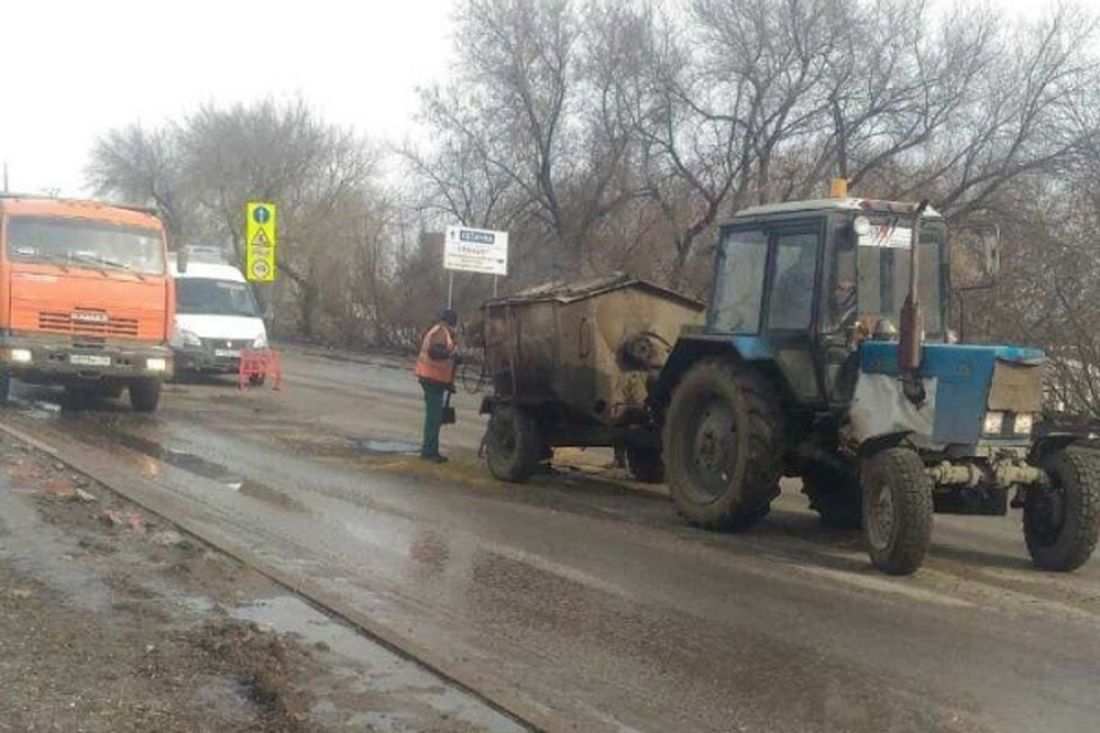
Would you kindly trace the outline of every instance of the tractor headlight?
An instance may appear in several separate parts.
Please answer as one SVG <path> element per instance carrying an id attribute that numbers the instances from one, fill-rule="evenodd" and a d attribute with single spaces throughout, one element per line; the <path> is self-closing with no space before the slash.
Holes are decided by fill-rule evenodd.
<path id="1" fill-rule="evenodd" d="M 861 237 L 870 233 L 871 229 L 870 221 L 865 216 L 858 216 L 853 221 L 853 230 L 856 235 Z"/>
<path id="2" fill-rule="evenodd" d="M 155 357 L 146 359 L 146 370 L 153 372 L 163 372 L 167 371 L 167 361 L 165 358 Z"/>
<path id="3" fill-rule="evenodd" d="M 982 433 L 986 435 L 1000 435 L 1003 429 L 1005 413 L 998 411 L 991 411 L 986 413 L 983 423 Z"/>
<path id="4" fill-rule="evenodd" d="M 1032 431 L 1034 422 L 1034 417 L 1032 413 L 1020 413 L 1015 416 L 1014 423 L 1014 432 L 1018 435 L 1030 435 Z"/>

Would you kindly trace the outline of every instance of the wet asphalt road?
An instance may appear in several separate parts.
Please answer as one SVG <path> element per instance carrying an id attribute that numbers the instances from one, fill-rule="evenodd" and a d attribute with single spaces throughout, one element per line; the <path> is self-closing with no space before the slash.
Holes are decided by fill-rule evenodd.
<path id="1" fill-rule="evenodd" d="M 788 486 L 768 519 L 747 535 L 711 535 L 681 525 L 666 499 L 613 484 L 566 475 L 548 476 L 527 487 L 503 487 L 485 479 L 471 461 L 454 463 L 452 480 L 445 471 L 425 472 L 413 458 L 365 456 L 359 446 L 401 447 L 389 441 L 415 438 L 419 420 L 419 388 L 400 364 L 350 362 L 288 354 L 286 389 L 237 393 L 230 380 L 203 380 L 170 388 L 157 416 L 135 416 L 123 405 L 102 404 L 81 412 L 57 411 L 57 395 L 26 389 L 7 420 L 45 439 L 106 455 L 114 467 L 140 476 L 190 518 L 272 564 L 304 575 L 441 660 L 478 670 L 480 687 L 505 691 L 564 727 L 579 730 L 716 731 L 1100 730 L 1100 561 L 1070 576 L 1039 573 L 1028 564 L 1016 513 L 1004 518 L 937 517 L 931 558 L 917 577 L 893 580 L 870 570 L 856 535 L 821 530 L 794 486 Z M 458 451 L 475 449 L 481 436 L 476 396 L 459 395 L 460 423 L 443 441 Z"/>

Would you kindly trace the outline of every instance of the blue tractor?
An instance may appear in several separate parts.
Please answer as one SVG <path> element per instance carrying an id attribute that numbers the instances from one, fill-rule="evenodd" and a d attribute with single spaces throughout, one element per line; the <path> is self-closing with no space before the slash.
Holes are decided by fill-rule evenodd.
<path id="1" fill-rule="evenodd" d="M 1091 557 L 1100 527 L 1100 458 L 1076 435 L 1036 430 L 1043 390 L 1043 352 L 1029 347 L 953 343 L 948 330 L 949 256 L 944 219 L 925 204 L 908 204 L 842 196 L 743 209 L 721 231 L 706 325 L 686 330 L 675 343 L 650 395 L 650 410 L 662 431 L 662 459 L 676 508 L 690 523 L 716 531 L 748 528 L 767 513 L 783 476 L 800 477 L 811 505 L 827 524 L 862 528 L 872 565 L 889 574 L 904 575 L 919 569 L 929 545 L 934 513 L 1002 515 L 1011 507 L 1022 509 L 1025 542 L 1035 565 L 1048 570 L 1072 571 Z"/>

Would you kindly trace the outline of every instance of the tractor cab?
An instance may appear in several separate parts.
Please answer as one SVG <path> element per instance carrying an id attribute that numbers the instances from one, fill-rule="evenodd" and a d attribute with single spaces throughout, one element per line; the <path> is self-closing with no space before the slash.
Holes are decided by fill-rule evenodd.
<path id="1" fill-rule="evenodd" d="M 815 407 L 846 404 L 854 397 L 857 346 L 864 340 L 896 341 L 909 280 L 912 221 L 911 207 L 868 199 L 834 198 L 759 206 L 741 211 L 721 232 L 707 329 L 710 334 L 730 334 L 743 343 L 756 342 L 750 351 L 773 360 L 799 404 Z M 934 210 L 924 210 L 918 254 L 920 297 L 925 312 L 924 339 L 928 342 L 946 342 L 948 257 L 944 222 Z"/>

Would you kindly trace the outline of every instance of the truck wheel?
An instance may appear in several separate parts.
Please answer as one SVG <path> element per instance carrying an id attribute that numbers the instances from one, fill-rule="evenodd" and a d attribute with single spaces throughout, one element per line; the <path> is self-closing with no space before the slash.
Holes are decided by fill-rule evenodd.
<path id="1" fill-rule="evenodd" d="M 861 473 L 863 531 L 871 561 L 876 568 L 890 575 L 907 575 L 916 571 L 922 563 L 930 543 L 933 518 L 933 485 L 918 454 L 909 448 L 895 447 L 882 450 L 864 461 Z"/>
<path id="2" fill-rule="evenodd" d="M 1095 549 L 1100 528 L 1100 458 L 1088 450 L 1070 447 L 1050 454 L 1040 464 L 1052 481 L 1049 487 L 1033 487 L 1028 489 L 1023 512 L 1023 520 L 1026 544 L 1035 565 L 1046 570 L 1069 571 L 1076 569 L 1087 561 Z"/>
<path id="3" fill-rule="evenodd" d="M 0 406 L 4 406 L 9 403 L 11 384 L 11 375 L 0 371 Z"/>
<path id="4" fill-rule="evenodd" d="M 491 473 L 496 479 L 514 483 L 522 483 L 530 479 L 545 449 L 536 422 L 528 411 L 516 406 L 498 406 L 491 414 L 485 438 L 486 459 Z"/>
<path id="5" fill-rule="evenodd" d="M 738 530 L 746 528 L 766 514 L 772 499 L 779 493 L 783 432 L 783 424 L 776 399 L 763 377 L 727 359 L 714 358 L 702 361 L 690 369 L 675 389 L 666 415 L 663 433 L 663 454 L 671 495 L 680 514 L 690 523 L 711 530 Z"/>
<path id="6" fill-rule="evenodd" d="M 137 379 L 130 382 L 129 387 L 129 394 L 132 407 L 136 412 L 153 413 L 157 408 L 161 391 L 161 381 L 154 379 Z"/>
<path id="7" fill-rule="evenodd" d="M 819 514 L 821 524 L 834 529 L 859 530 L 862 526 L 861 492 L 858 479 L 854 474 L 847 474 L 841 471 L 815 467 L 808 470 L 802 475 L 803 493 L 808 497 L 810 508 Z"/>
<path id="8" fill-rule="evenodd" d="M 627 464 L 631 474 L 636 480 L 643 483 L 658 484 L 665 480 L 665 470 L 660 451 L 652 449 L 629 447 L 626 451 Z"/>

